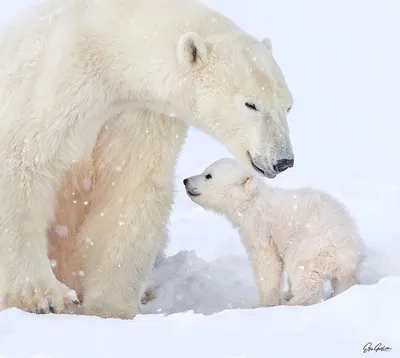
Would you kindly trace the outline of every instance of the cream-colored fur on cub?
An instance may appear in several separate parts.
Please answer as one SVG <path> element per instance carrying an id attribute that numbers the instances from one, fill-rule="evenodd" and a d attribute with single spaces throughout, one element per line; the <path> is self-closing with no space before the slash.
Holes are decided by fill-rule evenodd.
<path id="1" fill-rule="evenodd" d="M 252 170 L 272 178 L 292 166 L 294 159 L 286 116 L 294 101 L 284 77 L 273 56 L 269 39 L 262 42 L 241 29 L 228 18 L 194 0 L 48 0 L 38 5 L 16 20 L 0 33 L 0 299 L 3 308 L 16 307 L 35 312 L 61 312 L 79 296 L 84 313 L 106 317 L 130 318 L 135 317 L 145 283 L 155 258 L 173 203 L 174 169 L 189 126 L 195 126 L 220 141 L 235 157 Z"/>
<path id="2" fill-rule="evenodd" d="M 359 261 L 359 249 L 360 241 L 357 227 L 344 205 L 329 195 L 321 191 L 309 188 L 290 190 L 273 187 L 262 182 L 260 176 L 255 176 L 233 159 L 223 158 L 213 163 L 200 174 L 185 179 L 186 190 L 191 200 L 203 207 L 214 211 L 227 217 L 240 234 L 253 268 L 262 306 L 274 306 L 283 303 L 290 305 L 309 305 L 317 303 L 324 299 L 324 280 L 330 280 L 333 287 L 333 294 L 337 295 L 356 283 L 356 273 Z M 284 268 L 289 279 L 292 298 L 287 303 L 281 293 L 281 281 Z"/>

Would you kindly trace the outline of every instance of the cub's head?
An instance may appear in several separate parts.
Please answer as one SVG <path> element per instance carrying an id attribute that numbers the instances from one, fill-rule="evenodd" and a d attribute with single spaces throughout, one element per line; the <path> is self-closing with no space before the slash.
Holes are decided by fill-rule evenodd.
<path id="1" fill-rule="evenodd" d="M 190 99 L 191 123 L 214 137 L 227 147 L 235 157 L 250 168 L 269 178 L 273 178 L 279 173 L 293 166 L 294 157 L 286 118 L 293 104 L 292 96 L 281 71 L 272 54 L 271 42 L 266 39 L 261 42 L 244 32 L 236 32 L 204 38 L 194 33 L 188 33 L 182 36 L 179 42 L 177 55 L 182 78 L 191 78 L 191 88 L 186 94 Z"/>
<path id="2" fill-rule="evenodd" d="M 254 193 L 257 188 L 257 179 L 252 176 L 242 165 L 233 159 L 227 158 L 222 158 L 213 163 L 200 174 L 186 178 L 183 182 L 185 186 L 186 192 L 192 201 L 206 209 L 212 210 L 222 214 L 228 214 L 231 208 L 236 208 L 247 201 L 250 195 Z"/>

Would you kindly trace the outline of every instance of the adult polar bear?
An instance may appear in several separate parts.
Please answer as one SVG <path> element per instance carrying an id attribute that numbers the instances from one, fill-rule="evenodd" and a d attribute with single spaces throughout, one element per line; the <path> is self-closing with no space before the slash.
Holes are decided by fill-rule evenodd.
<path id="1" fill-rule="evenodd" d="M 292 105 L 292 96 L 266 42 L 262 44 L 221 14 L 193 0 L 50 0 L 41 4 L 17 20 L 3 32 L 0 43 L 0 288 L 2 307 L 17 307 L 35 312 L 63 312 L 66 305 L 76 300 L 76 289 L 83 300 L 84 314 L 129 318 L 135 316 L 142 291 L 170 212 L 173 199 L 174 166 L 189 125 L 193 125 L 210 134 L 226 146 L 239 160 L 271 177 L 293 165 L 293 156 L 285 114 Z M 80 268 L 84 275 L 72 277 L 71 267 Z M 53 272 L 49 255 L 60 267 Z M 70 238 L 62 242 L 55 240 L 56 235 Z M 52 238 L 48 246 L 48 229 Z"/>

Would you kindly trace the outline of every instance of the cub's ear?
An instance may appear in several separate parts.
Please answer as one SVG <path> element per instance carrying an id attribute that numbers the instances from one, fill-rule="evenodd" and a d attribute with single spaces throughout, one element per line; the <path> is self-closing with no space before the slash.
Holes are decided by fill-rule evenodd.
<path id="1" fill-rule="evenodd" d="M 251 175 L 247 175 L 243 177 L 241 181 L 241 188 L 246 192 L 250 193 L 254 191 L 257 187 L 257 181 L 255 177 Z"/>
<path id="2" fill-rule="evenodd" d="M 268 38 L 263 38 L 261 42 L 272 52 L 272 43 L 270 39 Z"/>
<path id="3" fill-rule="evenodd" d="M 189 32 L 182 35 L 178 42 L 177 51 L 178 62 L 182 65 L 186 66 L 193 67 L 206 63 L 208 56 L 208 50 L 205 42 L 197 33 Z"/>
<path id="4" fill-rule="evenodd" d="M 251 184 L 253 180 L 253 177 L 249 175 L 245 176 L 242 180 L 242 183 L 240 183 L 244 186 L 247 186 Z"/>

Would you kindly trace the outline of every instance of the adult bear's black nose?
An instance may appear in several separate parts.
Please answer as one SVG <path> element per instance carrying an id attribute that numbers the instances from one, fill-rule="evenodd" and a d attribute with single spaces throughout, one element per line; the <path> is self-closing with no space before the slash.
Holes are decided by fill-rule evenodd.
<path id="1" fill-rule="evenodd" d="M 294 159 L 282 159 L 277 161 L 277 164 L 274 165 L 273 168 L 275 172 L 280 173 L 291 167 L 293 167 L 294 163 Z"/>
<path id="2" fill-rule="evenodd" d="M 186 186 L 189 180 L 187 178 L 183 180 L 183 184 Z"/>

